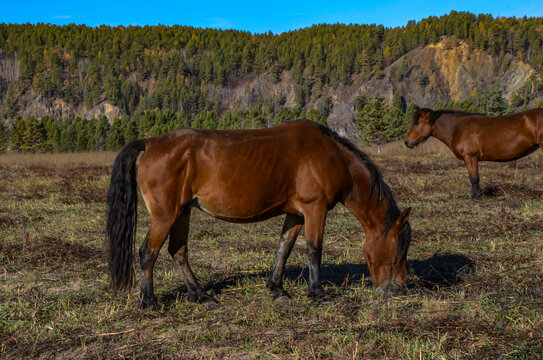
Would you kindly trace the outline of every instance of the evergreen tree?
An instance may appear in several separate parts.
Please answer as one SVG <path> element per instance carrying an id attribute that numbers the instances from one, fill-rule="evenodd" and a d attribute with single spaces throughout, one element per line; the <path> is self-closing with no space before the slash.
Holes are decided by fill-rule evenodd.
<path id="1" fill-rule="evenodd" d="M 503 92 L 500 88 L 496 87 L 484 93 L 478 105 L 480 110 L 488 115 L 493 116 L 503 115 L 512 112 L 512 110 L 503 96 Z"/>
<path id="2" fill-rule="evenodd" d="M 123 135 L 125 143 L 127 143 L 137 138 L 137 135 L 135 123 L 132 119 L 128 119 L 125 125 L 124 129 L 124 133 Z"/>
<path id="3" fill-rule="evenodd" d="M 301 115 L 302 119 L 304 117 L 308 119 L 316 122 L 321 124 L 325 126 L 327 126 L 326 117 L 321 111 L 318 111 L 314 109 L 311 109 L 305 116 Z"/>
<path id="4" fill-rule="evenodd" d="M 290 110 L 287 107 L 281 106 L 277 115 L 273 118 L 272 123 L 274 125 L 279 125 L 287 122 L 293 120 Z"/>
<path id="5" fill-rule="evenodd" d="M 22 151 L 22 147 L 24 147 L 24 135 L 26 124 L 26 123 L 22 118 L 18 118 L 14 123 L 10 138 L 11 148 L 16 151 Z"/>
<path id="6" fill-rule="evenodd" d="M 125 144 L 124 135 L 124 129 L 123 118 L 119 117 L 115 117 L 112 125 L 106 139 L 105 145 L 107 150 L 117 150 L 121 148 Z"/>
<path id="7" fill-rule="evenodd" d="M 236 128 L 232 114 L 229 110 L 223 114 L 223 115 L 219 120 L 217 125 L 217 129 L 222 130 L 227 130 L 234 129 Z"/>
<path id="8" fill-rule="evenodd" d="M 362 49 L 361 54 L 360 52 L 359 58 L 360 70 L 364 73 L 368 73 L 370 69 L 370 65 L 368 53 L 367 53 L 366 49 Z"/>
<path id="9" fill-rule="evenodd" d="M 319 111 L 325 119 L 326 118 L 327 118 L 332 108 L 332 102 L 329 96 L 325 96 L 322 100 L 319 106 Z"/>
<path id="10" fill-rule="evenodd" d="M 89 138 L 88 130 L 87 126 L 87 121 L 77 117 L 73 121 L 72 126 L 76 135 L 75 151 L 79 152 L 86 151 L 88 146 Z"/>
<path id="11" fill-rule="evenodd" d="M 88 139 L 86 146 L 86 150 L 89 151 L 94 151 L 98 150 L 98 148 L 96 136 L 96 131 L 98 124 L 98 123 L 97 119 L 93 117 L 87 121 L 86 128 Z"/>
<path id="12" fill-rule="evenodd" d="M 374 96 L 357 116 L 355 120 L 360 131 L 360 135 L 364 142 L 378 145 L 378 147 L 387 142 L 399 139 L 404 135 L 408 127 L 403 114 L 398 108 L 396 111 L 391 110 L 385 101 L 384 97 L 378 94 Z"/>
<path id="13" fill-rule="evenodd" d="M 106 149 L 106 140 L 110 131 L 110 125 L 108 120 L 105 116 L 101 116 L 98 120 L 95 128 L 93 146 L 94 144 L 94 150 L 102 151 Z"/>
<path id="14" fill-rule="evenodd" d="M 401 63 L 401 64 L 396 74 L 396 80 L 398 81 L 402 81 L 407 74 L 408 70 L 407 58 L 405 57 L 403 57 Z"/>
<path id="15" fill-rule="evenodd" d="M 15 149 L 20 151 L 29 153 L 40 152 L 42 149 L 42 145 L 45 139 L 45 131 L 42 124 L 37 121 L 33 116 L 26 119 L 20 119 L 15 123 L 14 136 L 15 143 L 13 144 Z"/>
<path id="16" fill-rule="evenodd" d="M 399 111 L 400 113 L 405 114 L 407 106 L 405 99 L 403 96 L 401 96 L 399 92 L 394 92 L 392 104 L 392 108 Z"/>
<path id="17" fill-rule="evenodd" d="M 0 120 L 0 153 L 2 153 L 6 151 L 8 144 L 8 132 L 3 122 L 3 121 Z"/>
<path id="18" fill-rule="evenodd" d="M 0 119 L 12 118 L 15 114 L 15 85 L 11 82 L 8 87 L 6 95 L 2 99 L 0 115 Z"/>
<path id="19" fill-rule="evenodd" d="M 56 120 L 46 116 L 40 120 L 45 131 L 45 140 L 43 144 L 43 152 L 56 152 L 59 150 L 60 136 L 60 130 Z"/>
<path id="20" fill-rule="evenodd" d="M 73 129 L 69 123 L 64 122 L 60 136 L 59 143 L 59 150 L 62 152 L 71 152 L 75 151 L 76 145 L 77 136 Z"/>
<path id="21" fill-rule="evenodd" d="M 251 110 L 246 113 L 244 120 L 241 125 L 241 128 L 246 129 L 254 129 L 261 128 L 265 127 L 266 123 L 266 121 L 261 111 L 257 110 Z"/>
<path id="22" fill-rule="evenodd" d="M 354 105 L 354 109 L 356 113 L 357 113 L 361 112 L 365 105 L 366 101 L 362 93 L 358 93 L 355 100 Z"/>

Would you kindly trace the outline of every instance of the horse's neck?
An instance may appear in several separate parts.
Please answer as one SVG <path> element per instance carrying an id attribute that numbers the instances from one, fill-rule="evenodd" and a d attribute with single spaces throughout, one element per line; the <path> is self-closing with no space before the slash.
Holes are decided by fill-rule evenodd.
<path id="1" fill-rule="evenodd" d="M 452 139 L 454 129 L 458 120 L 457 117 L 451 114 L 443 114 L 437 118 L 435 122 L 432 126 L 432 136 L 433 136 L 444 143 L 448 146 L 450 146 Z"/>
<path id="2" fill-rule="evenodd" d="M 388 202 L 383 194 L 381 194 L 381 199 L 377 199 L 377 189 L 371 187 L 371 172 L 367 165 L 362 161 L 351 151 L 344 150 L 344 160 L 350 172 L 352 180 L 352 185 L 349 189 L 345 189 L 346 193 L 343 203 L 347 208 L 357 219 L 364 228 L 367 235 L 374 231 L 384 231 L 386 226 L 386 215 L 388 206 Z"/>
<path id="3" fill-rule="evenodd" d="M 364 183 L 355 181 L 354 188 L 345 201 L 344 204 L 350 212 L 354 215 L 364 228 L 368 239 L 370 234 L 375 233 L 384 232 L 386 227 L 386 217 L 388 205 L 388 201 L 383 197 L 376 201 L 377 192 L 374 188 L 370 196 L 368 197 L 368 189 L 363 188 L 359 184 Z"/>

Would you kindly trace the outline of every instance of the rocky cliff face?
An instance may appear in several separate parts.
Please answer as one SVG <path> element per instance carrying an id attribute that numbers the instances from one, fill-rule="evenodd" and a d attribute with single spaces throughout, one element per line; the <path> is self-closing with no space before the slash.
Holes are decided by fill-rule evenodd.
<path id="1" fill-rule="evenodd" d="M 462 100 L 470 97 L 475 88 L 479 93 L 497 84 L 503 91 L 509 101 L 519 89 L 536 72 L 531 66 L 507 55 L 496 57 L 480 51 L 472 49 L 465 43 L 453 46 L 450 39 L 446 39 L 436 44 L 413 50 L 386 68 L 381 79 L 375 77 L 369 78 L 361 74 L 354 76 L 351 84 L 347 86 L 340 86 L 336 89 L 331 89 L 330 94 L 334 105 L 333 110 L 328 119 L 329 123 L 340 130 L 344 128 L 346 133 L 357 130 L 344 120 L 354 117 L 353 105 L 356 97 L 359 92 L 369 98 L 375 93 L 379 93 L 391 101 L 395 91 L 399 92 L 408 103 L 412 102 L 424 107 L 433 107 L 438 101 Z M 401 67 L 403 61 L 406 65 L 405 75 L 400 81 L 397 75 Z M 420 81 L 421 77 L 427 77 L 426 84 L 422 86 Z"/>
<path id="2" fill-rule="evenodd" d="M 78 117 L 89 119 L 93 117 L 98 118 L 102 116 L 106 116 L 111 124 L 115 117 L 120 117 L 126 114 L 118 107 L 106 101 L 103 102 L 91 108 L 81 105 L 76 106 L 66 103 L 63 99 L 57 98 L 51 99 L 45 97 L 31 89 L 24 96 L 20 96 L 18 102 L 18 114 L 24 118 L 31 116 L 38 118 L 45 116 L 50 116 L 62 119 Z"/>
<path id="3" fill-rule="evenodd" d="M 408 77 L 400 83 L 392 81 L 393 85 L 410 101 L 413 101 L 425 106 L 431 106 L 438 101 L 458 100 L 467 99 L 475 88 L 480 92 L 496 84 L 503 89 L 507 97 L 511 98 L 515 93 L 535 71 L 528 65 L 521 62 L 517 59 L 511 59 L 508 55 L 496 57 L 472 48 L 465 43 L 453 46 L 449 38 L 434 45 L 430 45 L 421 49 L 417 49 L 406 55 L 409 66 Z M 429 81 L 426 86 L 420 86 L 417 80 L 421 75 L 427 75 Z M 389 67 L 391 73 L 399 70 L 401 59 Z"/>
<path id="4" fill-rule="evenodd" d="M 368 99 L 378 92 L 391 102 L 395 91 L 399 92 L 408 103 L 412 102 L 424 107 L 432 107 L 439 101 L 461 100 L 469 98 L 475 89 L 479 94 L 496 84 L 503 90 L 509 101 L 519 89 L 536 72 L 531 66 L 507 55 L 495 56 L 472 48 L 466 43 L 454 44 L 449 37 L 435 44 L 413 50 L 384 69 L 383 74 L 380 78 L 363 74 L 358 74 L 352 77 L 352 82 L 348 85 L 340 85 L 326 89 L 323 96 L 317 98 L 312 97 L 306 105 L 308 109 L 317 108 L 324 95 L 329 96 L 333 105 L 332 110 L 327 120 L 330 126 L 341 134 L 352 136 L 358 132 L 352 120 L 355 116 L 354 103 L 357 96 L 360 92 Z M 227 109 L 248 108 L 253 100 L 260 97 L 269 97 L 284 96 L 287 107 L 296 105 L 294 94 L 295 85 L 291 73 L 288 71 L 283 73 L 280 82 L 274 85 L 269 74 L 264 74 L 256 78 L 248 79 L 235 87 L 214 89 Z M 397 73 L 401 71 L 402 63 L 405 63 L 404 76 L 400 78 Z M 421 86 L 421 77 L 428 77 Z"/>
<path id="5" fill-rule="evenodd" d="M 508 54 L 496 56 L 474 49 L 465 43 L 456 43 L 450 38 L 445 38 L 438 43 L 415 49 L 388 66 L 379 75 L 355 74 L 348 85 L 342 84 L 324 89 L 322 95 L 310 97 L 306 105 L 307 109 L 317 108 L 324 97 L 328 96 L 332 101 L 332 109 L 328 119 L 328 124 L 341 134 L 352 135 L 358 133 L 352 120 L 355 114 L 353 106 L 357 96 L 360 92 L 368 99 L 378 92 L 391 102 L 395 90 L 399 92 L 407 102 L 414 102 L 421 106 L 432 107 L 439 101 L 459 100 L 468 98 L 476 88 L 479 93 L 495 85 L 499 85 L 510 99 L 535 71 L 531 66 L 513 58 Z M 265 73 L 259 76 L 237 79 L 236 84 L 223 87 L 208 87 L 210 97 L 219 97 L 223 110 L 249 109 L 260 98 L 285 98 L 285 106 L 295 106 L 295 82 L 290 71 L 284 71 L 278 83 L 272 82 L 270 73 Z M 17 94 L 17 116 L 26 117 L 30 115 L 37 117 L 48 115 L 64 118 L 78 116 L 83 118 L 98 117 L 104 115 L 112 122 L 114 117 L 123 115 L 121 109 L 105 101 L 90 109 L 81 104 L 77 105 L 68 104 L 61 99 L 47 99 L 31 89 L 22 94 Z M 18 62 L 0 53 L 0 84 L 7 89 L 7 84 L 16 81 L 19 75 Z M 146 93 L 154 91 L 153 81 L 147 80 L 139 84 Z"/>

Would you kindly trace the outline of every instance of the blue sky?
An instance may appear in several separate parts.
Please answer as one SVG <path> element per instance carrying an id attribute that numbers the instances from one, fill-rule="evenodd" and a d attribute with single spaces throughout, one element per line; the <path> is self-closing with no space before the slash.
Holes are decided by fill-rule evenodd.
<path id="1" fill-rule="evenodd" d="M 123 25 L 187 25 L 191 26 L 241 30 L 260 33 L 270 31 L 276 33 L 303 28 L 316 24 L 331 23 L 381 24 L 390 27 L 403 26 L 410 20 L 418 20 L 433 15 L 437 16 L 448 14 L 451 10 L 490 14 L 494 16 L 543 16 L 543 0 L 529 1 L 500 0 L 488 1 L 453 1 L 425 0 L 421 1 L 395 0 L 348 1 L 340 0 L 317 0 L 305 2 L 295 0 L 241 1 L 148 1 L 137 0 L 127 1 L 111 1 L 99 0 L 95 1 L 21 0 L 0 0 L 0 23 L 49 23 L 61 25 L 72 23 L 96 26 L 103 24 L 112 26 Z"/>

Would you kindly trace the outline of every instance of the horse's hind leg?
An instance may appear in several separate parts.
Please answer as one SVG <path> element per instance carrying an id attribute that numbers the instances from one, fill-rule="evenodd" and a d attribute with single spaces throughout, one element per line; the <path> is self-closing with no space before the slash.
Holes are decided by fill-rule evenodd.
<path id="1" fill-rule="evenodd" d="M 302 217 L 291 215 L 287 215 L 283 227 L 276 255 L 275 263 L 272 269 L 266 286 L 274 293 L 274 300 L 283 297 L 289 298 L 288 294 L 283 290 L 283 276 L 285 264 L 291 252 L 304 221 Z"/>
<path id="2" fill-rule="evenodd" d="M 170 254 L 181 270 L 188 293 L 188 299 L 191 301 L 195 301 L 203 303 L 216 303 L 215 299 L 211 296 L 206 294 L 198 282 L 192 271 L 188 261 L 188 254 L 187 243 L 189 231 L 189 225 L 191 210 L 188 206 L 176 220 L 170 231 L 170 239 L 168 249 Z"/>
<path id="3" fill-rule="evenodd" d="M 165 241 L 173 221 L 159 220 L 155 218 L 152 218 L 150 229 L 145 240 L 139 250 L 140 257 L 141 277 L 141 284 L 140 307 L 143 308 L 152 308 L 158 310 L 159 308 L 154 292 L 153 285 L 153 269 L 160 249 Z"/>
<path id="4" fill-rule="evenodd" d="M 478 163 L 477 157 L 465 157 L 464 159 L 469 175 L 470 182 L 472 186 L 472 199 L 480 198 L 482 192 L 479 184 Z"/>

